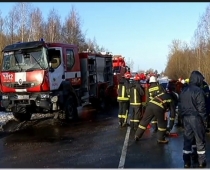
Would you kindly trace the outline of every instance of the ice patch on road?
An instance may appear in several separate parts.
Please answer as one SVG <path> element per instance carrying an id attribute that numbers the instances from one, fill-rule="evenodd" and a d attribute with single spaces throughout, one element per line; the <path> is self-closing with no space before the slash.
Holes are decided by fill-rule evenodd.
<path id="1" fill-rule="evenodd" d="M 4 125 L 6 122 L 14 118 L 12 113 L 11 112 L 5 113 L 7 112 L 0 112 L 0 126 Z"/>
<path id="2" fill-rule="evenodd" d="M 11 112 L 0 112 L 0 131 L 2 131 L 2 126 L 6 124 L 9 120 L 13 120 L 14 118 L 13 113 Z M 36 113 L 38 114 L 33 114 L 31 120 L 45 118 L 54 116 L 51 114 L 40 114 Z"/>

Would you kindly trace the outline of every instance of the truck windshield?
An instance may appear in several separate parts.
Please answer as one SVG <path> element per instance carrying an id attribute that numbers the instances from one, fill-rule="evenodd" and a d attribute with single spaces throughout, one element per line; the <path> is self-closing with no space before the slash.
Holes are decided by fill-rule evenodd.
<path id="1" fill-rule="evenodd" d="M 43 69 L 47 69 L 48 67 L 47 57 L 46 53 L 46 49 L 43 47 L 40 48 L 24 49 L 18 51 L 14 51 L 4 52 L 3 57 L 2 67 L 2 71 L 25 71 Z"/>

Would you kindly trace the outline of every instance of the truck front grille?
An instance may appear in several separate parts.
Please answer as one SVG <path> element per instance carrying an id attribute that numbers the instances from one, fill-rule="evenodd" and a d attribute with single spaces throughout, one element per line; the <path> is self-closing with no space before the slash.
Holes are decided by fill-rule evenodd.
<path id="1" fill-rule="evenodd" d="M 11 88 L 20 89 L 24 89 L 32 87 L 34 87 L 35 83 L 31 83 L 25 82 L 21 85 L 20 85 L 17 83 L 4 83 L 5 86 Z"/>

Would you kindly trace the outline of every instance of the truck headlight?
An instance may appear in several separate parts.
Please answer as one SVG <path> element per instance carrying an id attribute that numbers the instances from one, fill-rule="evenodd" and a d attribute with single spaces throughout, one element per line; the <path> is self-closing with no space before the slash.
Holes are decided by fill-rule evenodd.
<path id="1" fill-rule="evenodd" d="M 43 99 L 49 98 L 49 94 L 40 94 L 40 98 Z"/>
<path id="2" fill-rule="evenodd" d="M 6 95 L 2 95 L 2 99 L 8 99 L 8 96 Z"/>
<path id="3" fill-rule="evenodd" d="M 58 96 L 54 96 L 51 98 L 51 102 L 56 103 L 58 100 Z"/>

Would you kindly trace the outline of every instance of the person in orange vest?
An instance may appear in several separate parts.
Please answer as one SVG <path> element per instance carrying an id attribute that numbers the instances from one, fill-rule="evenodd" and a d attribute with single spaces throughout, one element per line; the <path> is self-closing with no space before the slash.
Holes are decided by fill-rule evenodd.
<path id="1" fill-rule="evenodd" d="M 126 72 L 119 83 L 118 88 L 118 95 L 117 99 L 119 104 L 119 110 L 118 114 L 119 122 L 119 126 L 123 127 L 129 124 L 126 122 L 128 121 L 129 107 L 129 91 L 130 93 L 129 86 L 129 80 L 131 76 L 131 74 L 127 73 Z"/>
<path id="2" fill-rule="evenodd" d="M 142 108 L 142 97 L 144 94 L 144 90 L 142 86 L 140 84 L 140 77 L 137 73 L 137 75 L 135 75 L 134 80 L 131 84 L 130 87 L 130 104 L 131 110 L 130 125 L 131 129 L 137 130 L 139 123 L 143 115 Z"/>

